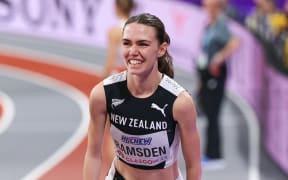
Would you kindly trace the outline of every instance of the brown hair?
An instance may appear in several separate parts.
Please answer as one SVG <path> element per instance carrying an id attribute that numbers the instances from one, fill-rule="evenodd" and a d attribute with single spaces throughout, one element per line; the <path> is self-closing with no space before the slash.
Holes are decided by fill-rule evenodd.
<path id="1" fill-rule="evenodd" d="M 126 15 L 129 16 L 131 12 L 135 7 L 136 6 L 134 0 L 116 0 L 115 3 L 117 7 L 122 12 Z"/>
<path id="2" fill-rule="evenodd" d="M 148 13 L 144 13 L 134 16 L 130 17 L 126 22 L 123 29 L 124 29 L 127 24 L 134 23 L 136 22 L 137 23 L 149 26 L 154 27 L 156 31 L 156 36 L 159 42 L 159 44 L 161 44 L 165 42 L 168 44 L 170 44 L 170 38 L 168 34 L 166 33 L 164 24 L 163 23 L 159 18 L 154 15 Z M 158 59 L 158 69 L 160 72 L 165 74 L 172 78 L 174 77 L 174 71 L 173 67 L 172 58 L 170 54 L 168 53 L 168 49 L 163 56 L 159 58 Z"/>

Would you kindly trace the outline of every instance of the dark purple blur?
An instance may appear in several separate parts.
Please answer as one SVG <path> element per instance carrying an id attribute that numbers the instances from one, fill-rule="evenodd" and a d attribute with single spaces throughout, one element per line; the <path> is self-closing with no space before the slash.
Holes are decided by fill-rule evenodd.
<path id="1" fill-rule="evenodd" d="M 236 8 L 239 12 L 246 14 L 250 12 L 254 7 L 254 0 L 229 0 L 230 4 Z M 193 3 L 199 5 L 201 5 L 201 1 L 203 0 L 178 0 L 180 1 L 184 1 L 189 3 Z M 282 8 L 285 1 L 286 0 L 276 0 L 276 3 L 279 8 Z"/>

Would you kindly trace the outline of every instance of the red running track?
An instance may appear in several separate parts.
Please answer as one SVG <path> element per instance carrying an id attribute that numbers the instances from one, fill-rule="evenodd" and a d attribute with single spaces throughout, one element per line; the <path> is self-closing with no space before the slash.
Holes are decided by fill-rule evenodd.
<path id="1" fill-rule="evenodd" d="M 30 58 L 14 56 L 15 55 L 6 55 L 0 54 L 0 65 L 2 64 L 27 70 L 59 80 L 72 86 L 79 90 L 88 96 L 93 86 L 101 80 L 98 76 L 86 72 L 68 67 L 61 66 L 56 64 L 52 64 L 44 61 L 41 61 Z M 43 180 L 61 180 L 65 179 L 74 180 L 78 180 L 82 179 L 82 171 L 84 156 L 86 148 L 87 137 L 85 137 L 81 143 L 69 154 L 58 164 L 47 172 L 41 177 L 38 179 Z M 101 179 L 104 179 L 104 175 L 107 170 L 108 166 L 106 162 L 104 166 L 106 169 L 101 171 L 102 173 Z M 2 113 L 3 109 L 0 103 L 0 118 Z M 59 63 L 62 59 L 58 59 Z"/>
<path id="2" fill-rule="evenodd" d="M 0 122 L 1 124 L 1 120 L 4 112 L 3 104 L 1 103 L 1 99 L 0 101 Z"/>

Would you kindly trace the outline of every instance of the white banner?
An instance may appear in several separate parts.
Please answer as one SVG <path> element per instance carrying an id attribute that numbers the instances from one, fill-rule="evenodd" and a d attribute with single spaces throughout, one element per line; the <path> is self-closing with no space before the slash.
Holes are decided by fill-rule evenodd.
<path id="1" fill-rule="evenodd" d="M 85 44 L 101 47 L 106 47 L 106 35 L 108 28 L 117 23 L 117 19 L 114 10 L 114 0 L 0 0 L 0 32 L 5 32 L 29 35 L 48 38 L 76 43 Z M 137 0 L 137 8 L 132 14 L 144 12 L 152 13 L 158 16 L 162 19 L 171 38 L 171 44 L 170 51 L 176 61 L 182 63 L 188 70 L 192 70 L 192 61 L 194 57 L 195 51 L 198 47 L 198 43 L 203 24 L 200 20 L 204 18 L 202 10 L 182 2 L 163 0 L 156 0 L 152 1 L 142 0 Z"/>

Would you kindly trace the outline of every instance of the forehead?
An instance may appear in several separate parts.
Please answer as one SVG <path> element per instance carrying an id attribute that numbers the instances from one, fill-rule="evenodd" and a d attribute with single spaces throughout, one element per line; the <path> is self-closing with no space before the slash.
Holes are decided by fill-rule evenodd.
<path id="1" fill-rule="evenodd" d="M 204 5 L 212 6 L 216 6 L 221 3 L 221 0 L 203 0 Z"/>
<path id="2" fill-rule="evenodd" d="M 156 32 L 155 28 L 147 25 L 136 23 L 131 23 L 126 25 L 123 31 L 123 39 L 135 39 L 140 40 L 138 39 L 145 40 L 153 40 L 151 39 L 156 38 Z"/>

